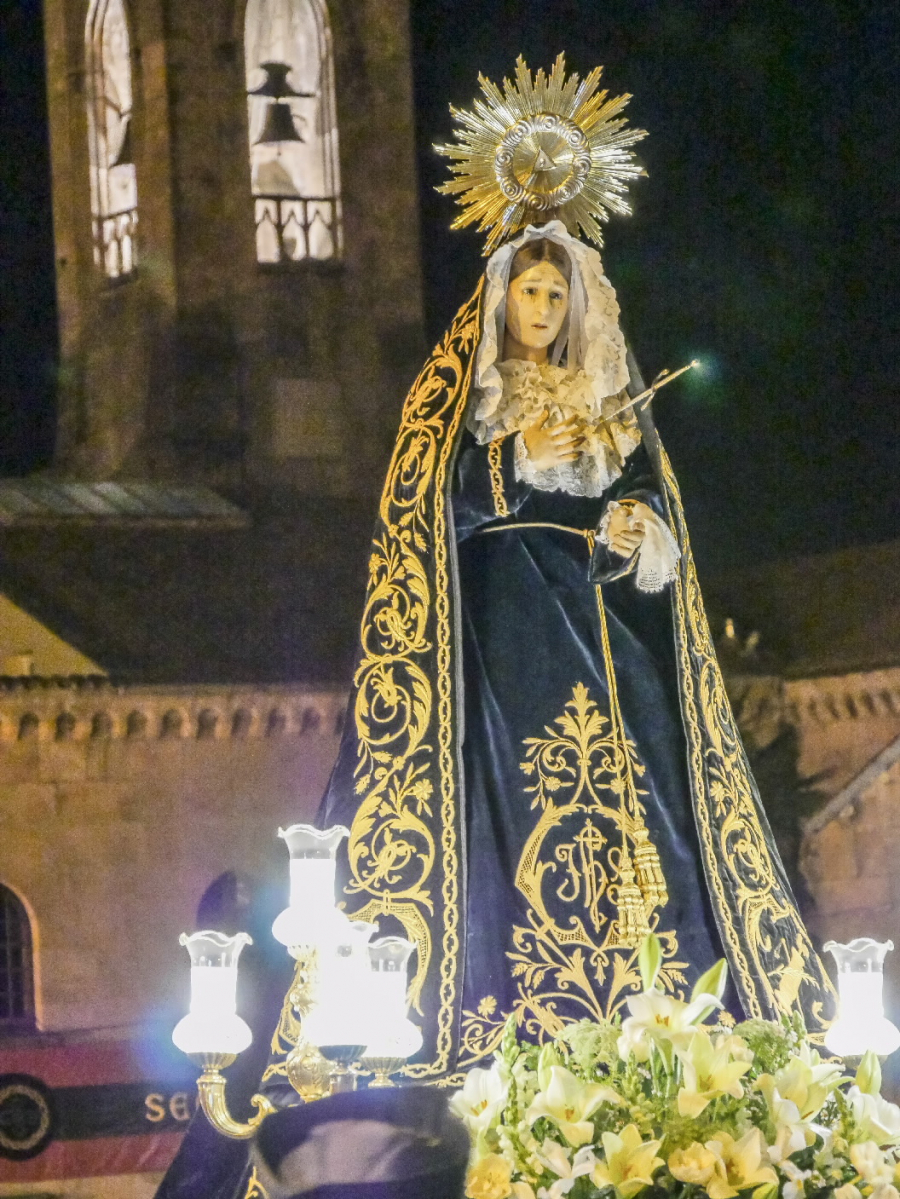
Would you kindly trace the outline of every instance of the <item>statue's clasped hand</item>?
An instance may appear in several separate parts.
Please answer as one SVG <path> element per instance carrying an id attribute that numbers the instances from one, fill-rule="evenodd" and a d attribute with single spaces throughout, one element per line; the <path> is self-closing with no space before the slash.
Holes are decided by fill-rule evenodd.
<path id="1" fill-rule="evenodd" d="M 545 411 L 537 421 L 523 430 L 522 435 L 528 455 L 536 470 L 546 471 L 577 459 L 584 441 L 584 426 L 575 416 L 548 425 L 549 414 Z"/>
<path id="2" fill-rule="evenodd" d="M 642 501 L 626 500 L 617 504 L 611 511 L 606 531 L 608 543 L 611 550 L 622 557 L 627 557 L 634 553 L 642 544 L 646 531 L 646 520 L 654 516 L 653 510 Z"/>

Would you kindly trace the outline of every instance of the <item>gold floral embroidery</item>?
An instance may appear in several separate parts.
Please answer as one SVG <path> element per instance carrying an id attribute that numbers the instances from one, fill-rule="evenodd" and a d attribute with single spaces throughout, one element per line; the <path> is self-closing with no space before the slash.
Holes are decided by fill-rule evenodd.
<path id="1" fill-rule="evenodd" d="M 269 1199 L 269 1195 L 267 1191 L 259 1180 L 255 1167 L 251 1173 L 244 1199 Z"/>
<path id="2" fill-rule="evenodd" d="M 488 458 L 492 495 L 494 503 L 495 512 L 498 517 L 508 517 L 510 513 L 504 493 L 502 467 L 502 439 L 498 439 L 491 442 L 488 448 Z"/>
<path id="3" fill-rule="evenodd" d="M 421 1012 L 427 987 L 429 1024 L 436 1022 L 436 1040 L 432 1059 L 408 1071 L 418 1078 L 445 1072 L 451 1063 L 458 998 L 461 800 L 453 714 L 457 686 L 452 627 L 448 521 L 448 473 L 468 393 L 479 324 L 480 288 L 463 308 L 410 391 L 382 497 L 361 630 L 362 655 L 356 672 L 354 718 L 358 744 L 355 791 L 361 797 L 348 844 L 350 878 L 345 893 L 365 900 L 352 911 L 354 919 L 373 920 L 382 915 L 394 916 L 417 946 L 417 966 L 410 999 Z"/>
<path id="4" fill-rule="evenodd" d="M 652 927 L 664 945 L 663 985 L 677 994 L 686 984 L 684 963 L 677 960 L 677 933 L 659 929 L 659 910 L 667 900 L 658 858 L 648 835 L 638 781 L 645 771 L 634 745 L 625 735 L 614 686 L 610 694 L 610 717 L 603 715 L 583 684 L 576 685 L 563 713 L 541 737 L 526 738 L 522 770 L 529 781 L 524 790 L 541 814 L 520 856 L 515 883 L 528 902 L 527 923 L 512 929 L 512 951 L 508 953 L 517 990 L 512 1009 L 522 1029 L 539 1040 L 557 1034 L 565 1021 L 559 1007 L 565 1006 L 567 1019 L 608 1017 L 621 1009 L 628 995 L 641 988 L 637 957 L 638 937 Z M 508 1015 L 486 996 L 473 1012 L 463 1012 L 461 1066 L 469 1065 L 497 1047 Z M 575 829 L 560 842 L 551 844 L 550 836 L 574 821 Z M 633 862 L 643 849 L 644 868 L 639 876 Z M 656 857 L 653 870 L 646 870 L 647 849 Z M 566 905 L 564 917 L 559 914 L 559 901 Z"/>

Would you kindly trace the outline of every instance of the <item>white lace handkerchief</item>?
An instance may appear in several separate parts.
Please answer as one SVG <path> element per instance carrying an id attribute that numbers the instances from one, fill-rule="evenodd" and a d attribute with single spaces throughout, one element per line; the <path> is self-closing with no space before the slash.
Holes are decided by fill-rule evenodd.
<path id="1" fill-rule="evenodd" d="M 681 555 L 676 539 L 666 523 L 655 513 L 639 516 L 629 512 L 629 529 L 642 522 L 645 532 L 639 551 L 635 579 L 637 587 L 643 592 L 659 592 L 676 577 L 676 567 Z M 610 500 L 598 529 L 598 538 L 602 544 L 609 545 L 608 526 L 613 512 L 624 505 Z"/>

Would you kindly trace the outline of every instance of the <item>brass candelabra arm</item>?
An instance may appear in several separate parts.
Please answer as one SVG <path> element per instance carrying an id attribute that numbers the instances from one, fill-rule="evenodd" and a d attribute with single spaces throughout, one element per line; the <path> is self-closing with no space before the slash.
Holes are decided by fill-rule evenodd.
<path id="1" fill-rule="evenodd" d="M 265 1095 L 255 1094 L 250 1101 L 257 1111 L 248 1122 L 241 1122 L 234 1119 L 228 1110 L 225 1094 L 226 1079 L 222 1071 L 235 1060 L 235 1054 L 191 1054 L 191 1058 L 203 1069 L 197 1084 L 200 1105 L 205 1115 L 214 1128 L 223 1135 L 233 1139 L 246 1140 L 252 1138 L 263 1120 L 278 1109 Z"/>

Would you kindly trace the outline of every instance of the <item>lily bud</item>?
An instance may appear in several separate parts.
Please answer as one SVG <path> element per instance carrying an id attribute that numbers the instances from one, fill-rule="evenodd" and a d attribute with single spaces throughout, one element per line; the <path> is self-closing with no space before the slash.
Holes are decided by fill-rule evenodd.
<path id="1" fill-rule="evenodd" d="M 874 1096 L 880 1096 L 882 1081 L 882 1072 L 880 1062 L 875 1053 L 870 1049 L 863 1055 L 855 1077 L 856 1084 L 861 1092 Z"/>
<path id="2" fill-rule="evenodd" d="M 662 948 L 660 940 L 654 933 L 649 933 L 643 940 L 639 949 L 638 962 L 644 992 L 652 991 L 662 964 Z"/>
<path id="3" fill-rule="evenodd" d="M 724 990 L 728 975 L 727 965 L 724 957 L 701 976 L 695 985 L 692 992 L 692 1001 L 702 994 L 710 994 L 720 1001 Z"/>
<path id="4" fill-rule="evenodd" d="M 550 1086 L 552 1066 L 563 1066 L 563 1059 L 562 1055 L 554 1043 L 548 1042 L 541 1048 L 538 1059 L 537 1071 L 539 1086 L 543 1092 Z"/>

